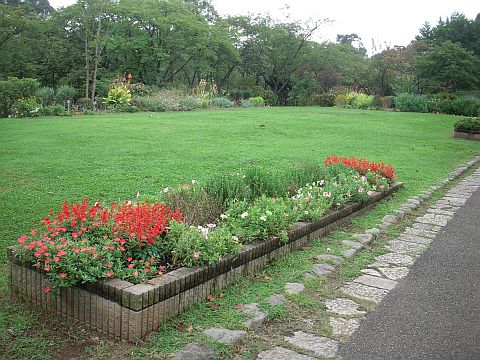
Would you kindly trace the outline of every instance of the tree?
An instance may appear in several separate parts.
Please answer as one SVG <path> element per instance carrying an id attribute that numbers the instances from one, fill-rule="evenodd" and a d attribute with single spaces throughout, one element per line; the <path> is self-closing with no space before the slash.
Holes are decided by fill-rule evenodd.
<path id="1" fill-rule="evenodd" d="M 435 47 L 427 53 L 418 58 L 417 65 L 417 76 L 422 87 L 428 91 L 432 92 L 441 91 L 449 92 L 457 90 L 467 90 L 474 89 L 480 85 L 480 79 L 478 75 L 480 72 L 480 60 L 471 52 L 466 50 L 459 44 L 447 41 Z"/>

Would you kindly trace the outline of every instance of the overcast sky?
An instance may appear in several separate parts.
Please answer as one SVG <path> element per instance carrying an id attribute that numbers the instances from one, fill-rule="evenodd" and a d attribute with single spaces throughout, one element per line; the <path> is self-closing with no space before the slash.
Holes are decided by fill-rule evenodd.
<path id="1" fill-rule="evenodd" d="M 216 9 L 223 15 L 267 14 L 280 19 L 285 18 L 285 8 L 288 7 L 288 12 L 294 20 L 323 19 L 327 18 L 334 21 L 330 24 L 323 26 L 316 35 L 315 40 L 327 40 L 334 41 L 337 34 L 357 33 L 362 39 L 365 47 L 371 52 L 373 38 L 377 44 L 400 45 L 407 45 L 418 33 L 419 29 L 426 20 L 435 25 L 440 17 L 444 18 L 451 15 L 455 11 L 461 12 L 473 20 L 480 11 L 480 2 L 476 0 L 399 0 L 395 1 L 381 0 L 316 0 L 211 0 Z M 51 5 L 55 7 L 71 5 L 76 0 L 50 0 Z"/>

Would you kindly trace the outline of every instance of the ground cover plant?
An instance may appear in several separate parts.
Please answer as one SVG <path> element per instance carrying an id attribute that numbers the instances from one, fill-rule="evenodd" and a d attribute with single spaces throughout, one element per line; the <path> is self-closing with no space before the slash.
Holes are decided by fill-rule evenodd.
<path id="1" fill-rule="evenodd" d="M 458 131 L 467 131 L 471 130 L 476 131 L 480 131 L 480 118 L 464 118 L 459 120 L 454 123 L 454 129 Z"/>
<path id="2" fill-rule="evenodd" d="M 68 118 L 10 119 L 0 120 L 0 151 L 2 160 L 0 230 L 0 259 L 5 261 L 5 247 L 13 244 L 24 229 L 30 228 L 33 220 L 43 218 L 49 209 L 58 207 L 64 199 L 81 202 L 84 197 L 122 203 L 128 197 L 133 202 L 140 191 L 139 201 L 145 201 L 144 194 L 157 194 L 150 200 L 159 202 L 164 188 L 186 183 L 191 184 L 191 179 L 217 179 L 216 193 L 225 194 L 228 187 L 219 185 L 236 178 L 228 175 L 257 164 L 271 172 L 279 171 L 292 164 L 299 164 L 295 177 L 302 178 L 308 174 L 308 167 L 300 167 L 306 161 L 321 161 L 334 153 L 359 156 L 394 164 L 396 173 L 406 186 L 395 198 L 378 206 L 353 222 L 356 232 L 373 225 L 407 197 L 417 194 L 444 177 L 456 166 L 480 150 L 478 143 L 452 138 L 451 129 L 458 118 L 444 115 L 310 108 L 231 109 L 227 111 L 176 113 L 155 113 L 117 114 Z M 212 318 L 210 309 L 201 304 L 163 327 L 162 331 L 143 344 L 130 348 L 105 341 L 73 324 L 64 325 L 10 300 L 4 266 L 0 278 L 0 324 L 4 330 L 0 336 L 1 352 L 10 358 L 28 358 L 37 359 L 79 357 L 111 358 L 112 354 L 136 357 L 157 357 L 179 348 L 193 336 L 190 332 L 176 329 L 177 322 L 193 323 L 193 319 L 202 319 L 195 326 L 216 323 L 232 326 L 239 323 L 238 312 L 233 310 L 233 304 L 253 302 L 257 298 L 283 286 L 275 280 L 265 288 L 265 276 L 271 277 L 271 272 L 288 274 L 288 281 L 299 280 L 298 266 L 312 260 L 289 257 L 268 271 L 229 290 L 224 297 L 216 300 L 224 310 Z M 330 238 L 326 244 L 323 239 L 316 245 L 336 250 Z M 284 309 L 281 316 L 287 316 L 293 310 Z M 185 253 L 192 251 L 185 245 Z M 251 177 L 262 177 L 254 172 Z M 211 203 L 213 209 L 219 204 Z"/>

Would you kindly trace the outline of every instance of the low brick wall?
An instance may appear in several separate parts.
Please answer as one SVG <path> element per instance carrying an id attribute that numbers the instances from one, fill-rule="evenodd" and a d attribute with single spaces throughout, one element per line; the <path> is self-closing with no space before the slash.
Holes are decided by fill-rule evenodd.
<path id="1" fill-rule="evenodd" d="M 480 131 L 456 130 L 454 130 L 454 138 L 460 138 L 472 140 L 480 140 Z"/>
<path id="2" fill-rule="evenodd" d="M 15 246 L 8 248 L 8 257 L 9 277 L 12 294 L 32 301 L 51 313 L 64 318 L 73 318 L 118 340 L 136 341 L 158 328 L 162 322 L 178 314 L 191 305 L 224 288 L 244 275 L 253 273 L 271 261 L 289 252 L 306 246 L 310 240 L 317 238 L 362 212 L 383 198 L 388 196 L 401 187 L 402 183 L 395 183 L 384 193 L 375 193 L 366 203 L 354 203 L 322 217 L 314 223 L 297 223 L 289 233 L 289 243 L 284 243 L 275 237 L 270 240 L 244 245 L 240 253 L 222 258 L 217 264 L 195 268 L 181 268 L 151 280 L 146 283 L 136 285 L 120 279 L 114 279 L 68 288 L 61 288 L 56 292 L 44 293 L 43 287 L 47 285 L 44 274 L 21 262 L 15 256 Z"/>

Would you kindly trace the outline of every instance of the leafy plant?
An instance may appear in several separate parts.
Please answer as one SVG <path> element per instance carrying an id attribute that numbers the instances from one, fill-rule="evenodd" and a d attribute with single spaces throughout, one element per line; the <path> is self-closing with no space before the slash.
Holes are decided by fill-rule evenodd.
<path id="1" fill-rule="evenodd" d="M 403 112 L 417 112 L 424 113 L 428 112 L 428 102 L 426 96 L 408 94 L 400 94 L 394 97 L 395 108 Z"/>
<path id="2" fill-rule="evenodd" d="M 42 87 L 36 91 L 35 95 L 40 101 L 41 106 L 42 108 L 46 106 L 51 105 L 55 97 L 55 91 L 53 88 L 49 87 Z"/>
<path id="3" fill-rule="evenodd" d="M 129 90 L 126 85 L 121 84 L 114 87 L 109 90 L 106 98 L 104 98 L 104 104 L 108 107 L 114 107 L 112 108 L 123 106 L 128 106 L 132 100 L 132 96 Z"/>
<path id="4" fill-rule="evenodd" d="M 65 113 L 65 109 L 63 105 L 57 104 L 55 105 L 50 105 L 39 109 L 38 114 L 40 116 L 61 116 Z"/>
<path id="5" fill-rule="evenodd" d="M 77 96 L 77 91 L 75 88 L 68 85 L 63 85 L 61 86 L 60 86 L 56 89 L 55 100 L 57 103 L 62 104 L 66 101 L 70 100 L 74 100 Z"/>
<path id="6" fill-rule="evenodd" d="M 255 106 L 260 107 L 265 106 L 265 102 L 263 98 L 260 96 L 256 96 L 258 97 L 252 97 L 247 100 L 255 105 Z"/>
<path id="7" fill-rule="evenodd" d="M 212 264 L 218 262 L 221 257 L 231 254 L 239 253 L 241 249 L 241 245 L 237 237 L 233 235 L 226 226 L 218 226 L 215 224 L 209 224 L 204 227 L 200 226 L 196 227 L 188 225 L 184 223 L 175 223 L 171 225 L 168 235 L 171 242 L 175 244 L 172 251 L 173 257 L 173 265 L 196 266 L 206 264 Z"/>
<path id="8" fill-rule="evenodd" d="M 6 80 L 0 80 L 0 116 L 7 117 L 14 114 L 14 108 L 19 98 L 20 99 L 28 99 L 34 96 L 39 87 L 39 83 L 36 79 L 26 78 L 21 79 L 14 77 L 10 77 Z"/>
<path id="9" fill-rule="evenodd" d="M 480 99 L 474 98 L 475 97 L 463 96 L 465 97 L 460 97 L 452 101 L 452 104 L 451 104 L 454 114 L 459 115 L 473 117 L 480 116 Z"/>
<path id="10" fill-rule="evenodd" d="M 22 98 L 18 99 L 15 106 L 14 113 L 14 117 L 18 118 L 27 117 L 35 117 L 39 116 L 40 109 L 41 109 L 35 97 L 31 97 L 26 99 Z"/>
<path id="11" fill-rule="evenodd" d="M 471 130 L 476 131 L 480 131 L 480 118 L 466 118 L 456 121 L 454 124 L 454 129 L 458 131 L 462 131 L 463 130 L 467 131 Z"/>
<path id="12" fill-rule="evenodd" d="M 224 108 L 233 107 L 234 105 L 233 101 L 229 100 L 228 98 L 222 97 L 216 97 L 211 100 L 211 105 L 217 107 Z"/>

